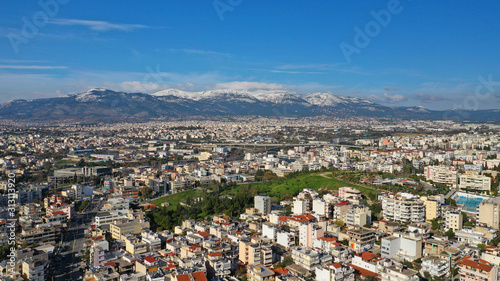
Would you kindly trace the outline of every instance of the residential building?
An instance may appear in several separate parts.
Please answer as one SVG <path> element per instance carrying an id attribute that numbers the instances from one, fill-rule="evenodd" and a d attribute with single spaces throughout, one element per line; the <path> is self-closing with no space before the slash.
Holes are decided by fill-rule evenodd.
<path id="1" fill-rule="evenodd" d="M 295 263 L 300 265 L 309 271 L 314 269 L 314 267 L 320 263 L 320 256 L 318 252 L 310 248 L 306 247 L 296 247 L 292 249 L 292 256 L 293 260 Z"/>
<path id="2" fill-rule="evenodd" d="M 299 227 L 299 242 L 300 246 L 313 247 L 313 241 L 316 239 L 324 236 L 324 229 L 315 224 L 309 223 L 305 224 L 304 224 Z"/>
<path id="3" fill-rule="evenodd" d="M 273 260 L 271 247 L 267 245 L 263 245 L 261 244 L 255 243 L 248 239 L 240 239 L 239 244 L 239 259 L 242 263 L 251 265 L 252 264 L 263 264 L 267 266 L 272 265 Z"/>
<path id="4" fill-rule="evenodd" d="M 316 281 L 354 281 L 355 279 L 354 269 L 350 266 L 344 264 L 338 263 L 334 263 L 326 266 L 317 266 L 315 269 Z"/>
<path id="5" fill-rule="evenodd" d="M 435 182 L 440 183 L 446 184 L 452 187 L 456 187 L 457 185 L 457 181 L 458 173 L 455 167 L 451 166 L 428 166 L 424 168 L 424 174 L 426 178 L 426 180 Z"/>
<path id="6" fill-rule="evenodd" d="M 450 255 L 443 254 L 436 256 L 428 256 L 422 258 L 422 267 L 420 270 L 420 274 L 424 277 L 426 272 L 432 276 L 436 276 L 440 278 L 443 278 L 449 275 L 450 268 L 451 264 L 451 260 Z"/>
<path id="7" fill-rule="evenodd" d="M 488 262 L 481 259 L 476 259 L 470 256 L 466 256 L 456 261 L 459 268 L 460 281 L 498 281 L 498 266 L 493 265 Z"/>
<path id="8" fill-rule="evenodd" d="M 48 265 L 48 261 L 34 259 L 30 257 L 22 262 L 22 274 L 26 281 L 27 280 L 40 281 L 44 281 L 45 279 L 45 272 Z"/>
<path id="9" fill-rule="evenodd" d="M 362 227 L 366 225 L 370 225 L 371 223 L 371 211 L 368 206 L 354 205 L 349 205 L 349 208 L 344 217 L 344 223 L 348 226 L 358 226 Z"/>
<path id="10" fill-rule="evenodd" d="M 277 231 L 277 236 L 276 243 L 288 249 L 295 245 L 295 235 L 292 234 L 288 232 L 283 231 L 279 231 L 278 233 Z"/>
<path id="11" fill-rule="evenodd" d="M 455 236 L 459 242 L 469 244 L 475 245 L 480 244 L 486 244 L 492 239 L 489 239 L 485 237 L 485 233 L 479 232 L 472 228 L 464 228 L 455 232 Z"/>
<path id="12" fill-rule="evenodd" d="M 459 188 L 463 190 L 470 191 L 490 191 L 491 189 L 491 179 L 490 177 L 479 175 L 463 174 L 459 177 L 460 179 Z"/>
<path id="13" fill-rule="evenodd" d="M 433 196 L 428 196 L 430 197 L 423 197 L 422 199 L 424 200 L 425 204 L 425 221 L 429 221 L 441 216 L 441 202 L 440 198 L 437 198 Z"/>
<path id="14" fill-rule="evenodd" d="M 418 271 L 411 269 L 405 268 L 401 265 L 393 265 L 386 267 L 382 268 L 382 269 L 379 274 L 380 281 L 395 281 L 393 280 L 402 281 L 419 281 L 420 279 L 418 275 Z"/>
<path id="15" fill-rule="evenodd" d="M 271 198 L 267 196 L 258 195 L 260 196 L 254 196 L 254 204 L 256 209 L 258 209 L 261 214 L 266 215 L 270 213 L 271 211 Z"/>
<path id="16" fill-rule="evenodd" d="M 499 230 L 500 228 L 500 201 L 495 199 L 490 199 L 486 200 L 483 200 L 479 205 L 479 212 L 478 223 L 482 224 L 486 224 L 494 229 Z"/>
<path id="17" fill-rule="evenodd" d="M 425 204 L 423 200 L 421 200 L 419 196 L 410 193 L 402 192 L 403 193 L 391 194 L 388 196 L 383 198 L 382 202 L 382 206 L 384 219 L 389 220 L 400 222 L 421 222 L 425 221 Z"/>
<path id="18" fill-rule="evenodd" d="M 113 221 L 110 225 L 110 231 L 113 239 L 124 239 L 124 236 L 131 234 L 140 234 L 144 230 L 149 229 L 150 225 L 149 222 L 142 219 L 135 219 L 130 221 L 126 220 L 121 220 Z"/>
<path id="19" fill-rule="evenodd" d="M 375 242 L 375 235 L 373 231 L 374 230 L 358 227 L 359 228 L 352 229 L 347 231 L 349 246 L 349 248 L 358 253 L 368 250 L 372 248 Z"/>
<path id="20" fill-rule="evenodd" d="M 461 211 L 457 210 L 451 210 L 447 212 L 446 213 L 444 217 L 445 223 L 445 229 L 447 230 L 451 229 L 455 232 L 463 228 L 463 216 Z"/>
<path id="21" fill-rule="evenodd" d="M 270 281 L 274 279 L 274 271 L 271 270 L 265 266 L 261 264 L 249 264 L 247 268 L 247 276 L 249 281 Z"/>
<path id="22" fill-rule="evenodd" d="M 338 189 L 339 195 L 339 197 L 343 200 L 345 200 L 350 202 L 353 204 L 360 204 L 360 203 L 362 200 L 362 193 L 357 189 L 350 187 L 342 187 Z"/>
<path id="23" fill-rule="evenodd" d="M 402 235 L 394 234 L 395 236 L 390 236 L 382 238 L 381 243 L 381 256 L 384 258 L 393 258 L 399 260 L 407 260 L 412 261 L 422 256 L 422 239 L 418 237 L 413 237 L 406 235 Z"/>

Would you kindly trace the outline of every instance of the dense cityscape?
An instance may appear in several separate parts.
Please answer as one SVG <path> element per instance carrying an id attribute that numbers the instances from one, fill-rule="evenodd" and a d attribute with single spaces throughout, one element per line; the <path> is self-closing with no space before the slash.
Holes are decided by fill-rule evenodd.
<path id="1" fill-rule="evenodd" d="M 500 9 L 500 1 L 414 1 L 410 0 L 348 1 L 247 0 L 165 1 L 38 0 L 34 1 L 2 1 L 0 7 L 0 281 L 500 281 Z"/>
<path id="2" fill-rule="evenodd" d="M 1 247 L 3 280 L 161 280 L 324 280 L 450 280 L 472 275 L 479 280 L 497 280 L 500 256 L 500 198 L 498 194 L 500 175 L 500 126 L 493 124 L 457 123 L 450 121 L 413 121 L 364 118 L 254 118 L 215 118 L 211 120 L 80 125 L 63 123 L 55 125 L 12 123 L 2 126 L 0 136 L 2 181 L 0 198 L 2 225 Z"/>

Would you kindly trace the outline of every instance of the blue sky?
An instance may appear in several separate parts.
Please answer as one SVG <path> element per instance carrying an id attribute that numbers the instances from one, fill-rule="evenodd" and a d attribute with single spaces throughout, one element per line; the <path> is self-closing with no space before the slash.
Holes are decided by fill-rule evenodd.
<path id="1" fill-rule="evenodd" d="M 34 1 L 4 1 L 0 8 L 0 103 L 19 98 L 27 99 L 62 96 L 98 87 L 124 91 L 152 93 L 169 87 L 195 91 L 224 88 L 243 89 L 284 89 L 304 94 L 319 91 L 365 98 L 382 104 L 408 106 L 418 105 L 434 109 L 463 108 L 499 108 L 500 102 L 500 39 L 500 1 L 418 1 L 414 0 L 362 1 L 289 1 L 239 0 L 191 1 L 135 1 L 110 1 L 42 0 L 46 7 Z M 374 14 L 380 15 L 379 22 Z"/>

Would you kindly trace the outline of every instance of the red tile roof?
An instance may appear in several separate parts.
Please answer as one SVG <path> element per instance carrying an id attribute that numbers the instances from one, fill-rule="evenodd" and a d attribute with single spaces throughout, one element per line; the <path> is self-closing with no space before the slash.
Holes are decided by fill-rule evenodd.
<path id="1" fill-rule="evenodd" d="M 288 216 L 280 216 L 279 221 L 285 222 L 290 218 Z"/>
<path id="2" fill-rule="evenodd" d="M 201 272 L 196 272 L 189 274 L 185 274 L 177 275 L 177 280 L 180 281 L 191 281 L 190 274 L 193 278 L 193 281 L 207 281 L 207 279 L 204 273 L 200 271 Z"/>
<path id="3" fill-rule="evenodd" d="M 168 265 L 164 268 L 168 270 L 171 269 L 175 268 L 177 267 L 173 264 L 166 264 Z"/>
<path id="4" fill-rule="evenodd" d="M 201 248 L 201 246 L 194 244 L 193 246 L 192 244 L 189 248 L 189 250 L 193 251 L 199 248 Z"/>
<path id="5" fill-rule="evenodd" d="M 143 259 L 146 261 L 150 263 L 153 263 L 157 261 L 156 259 L 150 256 L 147 256 Z"/>
<path id="6" fill-rule="evenodd" d="M 191 280 L 188 274 L 180 274 L 182 275 L 178 275 L 176 276 L 177 280 L 178 281 L 191 281 Z"/>
<path id="7" fill-rule="evenodd" d="M 210 253 L 207 255 L 213 257 L 217 256 L 221 256 L 223 254 L 219 252 L 213 252 L 215 253 Z"/>
<path id="8" fill-rule="evenodd" d="M 285 268 L 281 267 L 274 269 L 274 272 L 279 275 L 284 275 L 288 274 L 289 271 Z"/>
<path id="9" fill-rule="evenodd" d="M 370 271 L 360 267 L 354 265 L 350 263 L 347 263 L 347 265 L 351 266 L 355 271 L 355 272 L 360 274 L 360 275 L 364 277 L 369 275 L 370 276 L 377 277 L 378 275 L 377 273 Z"/>
<path id="10" fill-rule="evenodd" d="M 366 251 L 361 253 L 361 258 L 364 260 L 369 261 L 375 258 L 378 258 L 378 255 L 374 254 L 370 252 L 369 252 Z"/>
<path id="11" fill-rule="evenodd" d="M 484 270 L 488 272 L 490 272 L 493 267 L 490 263 L 484 260 L 480 259 L 479 259 L 476 261 L 471 259 L 471 256 L 467 256 L 458 260 L 458 263 L 467 266 L 482 270 Z"/>
<path id="12" fill-rule="evenodd" d="M 198 234 L 204 238 L 211 236 L 212 235 L 206 232 L 198 232 Z"/>
<path id="13" fill-rule="evenodd" d="M 326 242 L 333 242 L 338 240 L 334 237 L 321 237 L 317 239 L 322 240 Z"/>
<path id="14" fill-rule="evenodd" d="M 339 263 L 335 263 L 331 265 L 334 266 L 336 268 L 340 268 L 343 266 Z"/>

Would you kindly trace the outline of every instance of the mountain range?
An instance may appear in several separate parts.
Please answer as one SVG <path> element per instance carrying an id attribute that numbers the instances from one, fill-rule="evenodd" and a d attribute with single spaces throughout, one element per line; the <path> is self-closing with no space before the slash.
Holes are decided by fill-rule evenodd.
<path id="1" fill-rule="evenodd" d="M 83 93 L 61 97 L 27 100 L 18 99 L 0 105 L 0 119 L 35 121 L 103 122 L 140 121 L 156 119 L 179 118 L 198 116 L 208 117 L 213 116 L 245 116 L 290 117 L 321 116 L 344 117 L 359 116 L 410 119 L 441 120 L 492 122 L 500 122 L 500 110 L 486 110 L 464 111 L 454 110 L 442 111 L 430 110 L 423 107 L 398 107 L 382 105 L 361 98 L 336 95 L 329 93 L 313 93 L 302 95 L 292 92 L 276 90 L 272 91 L 263 90 L 253 91 L 231 90 L 227 89 L 198 92 L 190 92 L 174 89 L 168 89 L 152 94 L 119 92 L 100 88 L 96 88 Z"/>

